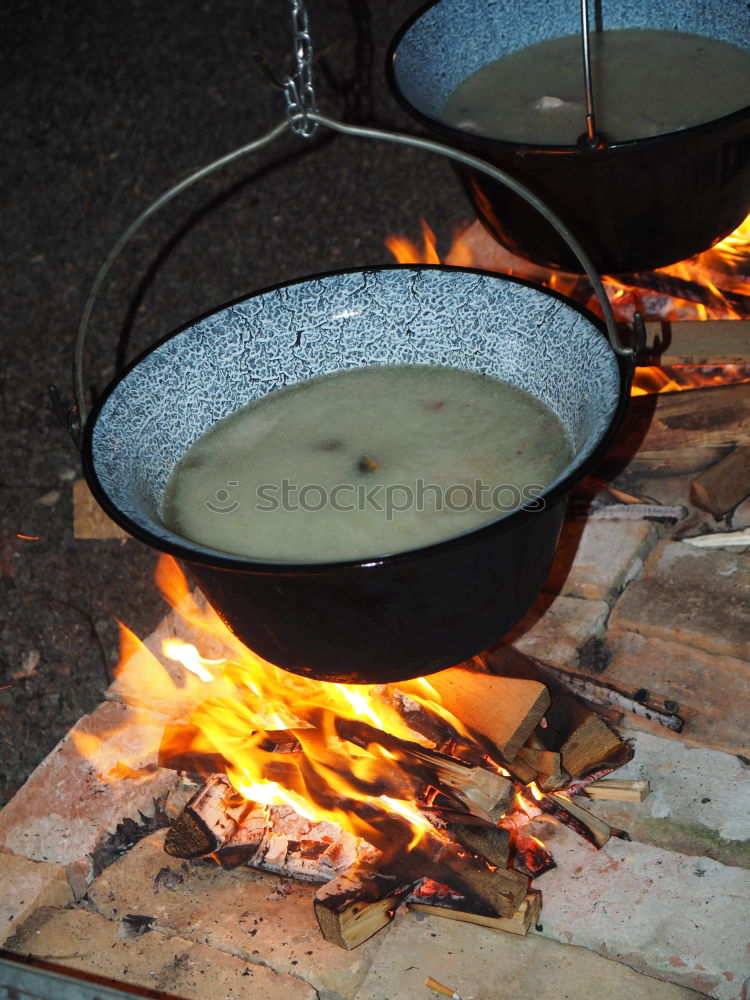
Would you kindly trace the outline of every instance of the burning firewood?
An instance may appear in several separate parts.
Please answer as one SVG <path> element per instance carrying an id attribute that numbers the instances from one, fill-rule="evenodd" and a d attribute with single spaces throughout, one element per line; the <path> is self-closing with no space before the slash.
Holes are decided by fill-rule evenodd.
<path id="1" fill-rule="evenodd" d="M 512 832 L 513 859 L 512 867 L 533 879 L 556 867 L 554 859 L 550 853 L 536 837 L 526 834 L 522 828 Z"/>
<path id="2" fill-rule="evenodd" d="M 488 769 L 469 765 L 455 758 L 382 732 L 367 724 L 359 721 L 339 719 L 336 723 L 336 731 L 339 736 L 363 748 L 382 747 L 395 755 L 401 769 L 438 789 L 458 802 L 471 813 L 494 824 L 512 801 L 514 793 L 512 783 L 497 773 Z"/>
<path id="3" fill-rule="evenodd" d="M 462 823 L 450 822 L 445 826 L 445 831 L 452 840 L 476 856 L 482 857 L 492 865 L 499 867 L 507 867 L 510 847 L 510 836 L 507 830 L 500 827 L 473 826 Z"/>
<path id="4" fill-rule="evenodd" d="M 604 846 L 610 839 L 612 832 L 611 828 L 604 822 L 563 795 L 553 792 L 541 799 L 540 804 L 545 812 L 565 825 L 570 827 L 582 837 L 598 849 Z"/>
<path id="5" fill-rule="evenodd" d="M 185 807 L 168 831 L 164 847 L 166 852 L 172 856 L 187 859 L 205 856 L 217 850 L 230 840 L 244 820 L 248 818 L 255 808 L 255 804 L 237 793 L 223 774 L 215 774 L 207 781 Z"/>
<path id="6" fill-rule="evenodd" d="M 396 908 L 410 889 L 410 884 L 402 885 L 396 876 L 379 872 L 363 866 L 353 866 L 317 890 L 313 899 L 314 911 L 323 936 L 328 941 L 346 949 L 355 948 L 391 921 Z"/>
<path id="7" fill-rule="evenodd" d="M 550 703 L 550 695 L 544 684 L 534 680 L 484 674 L 462 668 L 454 668 L 428 676 L 428 683 L 439 695 L 443 706 L 460 720 L 468 730 L 484 739 L 507 760 L 512 760 L 545 713 Z"/>
<path id="8" fill-rule="evenodd" d="M 542 894 L 537 890 L 530 890 L 521 901 L 514 912 L 509 917 L 492 917 L 461 908 L 467 902 L 447 892 L 439 893 L 442 887 L 429 883 L 407 896 L 406 903 L 410 909 L 450 919 L 472 923 L 521 935 L 525 935 L 532 923 L 537 924 L 542 907 Z"/>

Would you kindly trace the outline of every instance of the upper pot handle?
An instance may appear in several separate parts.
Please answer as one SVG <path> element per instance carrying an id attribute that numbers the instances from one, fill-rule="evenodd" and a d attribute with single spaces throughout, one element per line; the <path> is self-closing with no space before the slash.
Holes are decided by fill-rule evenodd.
<path id="1" fill-rule="evenodd" d="M 131 223 L 121 235 L 100 267 L 85 302 L 75 338 L 73 362 L 73 386 L 75 406 L 67 415 L 68 428 L 75 443 L 80 447 L 81 436 L 88 414 L 85 397 L 84 364 L 85 339 L 93 307 L 101 287 L 111 267 L 126 244 L 145 221 L 165 204 L 197 181 L 244 155 L 265 147 L 298 122 L 313 123 L 343 134 L 410 146 L 439 154 L 480 171 L 509 188 L 534 207 L 557 231 L 577 258 L 593 287 L 601 306 L 611 347 L 616 354 L 635 360 L 635 348 L 623 344 L 619 336 L 613 311 L 600 278 L 582 245 L 562 220 L 538 197 L 513 177 L 503 171 L 476 157 L 432 140 L 406 134 L 347 124 L 309 110 L 299 115 L 293 115 L 259 138 L 231 152 L 193 173 L 163 193 Z M 636 314 L 636 339 L 643 339 L 645 332 L 640 315 Z"/>

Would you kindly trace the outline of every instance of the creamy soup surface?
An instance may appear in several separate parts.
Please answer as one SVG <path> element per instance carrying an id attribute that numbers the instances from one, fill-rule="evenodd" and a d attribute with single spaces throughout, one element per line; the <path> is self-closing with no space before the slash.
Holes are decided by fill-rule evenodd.
<path id="1" fill-rule="evenodd" d="M 591 56 L 596 125 L 609 141 L 624 141 L 676 131 L 727 115 L 750 104 L 750 50 L 699 35 L 655 29 L 618 29 L 591 33 Z M 446 100 L 441 117 L 448 125 L 474 134 L 517 142 L 572 146 L 585 130 L 585 103 L 580 35 L 573 35 L 548 40 L 517 51 L 487 65 L 461 83 Z"/>
<path id="2" fill-rule="evenodd" d="M 168 480 L 162 513 L 165 524 L 184 537 L 217 550 L 263 560 L 301 562 L 326 562 L 389 554 L 415 548 L 458 535 L 532 500 L 568 465 L 573 452 L 565 429 L 550 409 L 528 393 L 498 379 L 443 366 L 368 366 L 313 378 L 265 396 L 219 422 L 191 446 Z"/>

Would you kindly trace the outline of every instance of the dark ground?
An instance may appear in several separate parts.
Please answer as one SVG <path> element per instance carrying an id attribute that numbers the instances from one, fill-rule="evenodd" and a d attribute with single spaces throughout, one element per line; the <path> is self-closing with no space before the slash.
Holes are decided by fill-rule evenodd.
<path id="1" fill-rule="evenodd" d="M 117 659 L 117 617 L 145 637 L 167 610 L 152 580 L 157 555 L 139 542 L 74 540 L 70 480 L 81 475 L 77 452 L 49 408 L 47 385 L 55 384 L 69 401 L 73 335 L 87 291 L 98 265 L 124 227 L 164 189 L 200 166 L 261 134 L 284 115 L 283 97 L 268 86 L 252 55 L 259 50 L 279 74 L 292 41 L 286 0 L 114 0 L 7 0 L 0 13 L 1 65 L 3 308 L 0 316 L 3 357 L 0 488 L 0 804 L 10 797 L 66 730 L 99 702 Z M 87 380 L 93 395 L 113 376 L 120 338 L 129 333 L 128 357 L 199 313 L 274 282 L 335 268 L 391 262 L 383 240 L 392 231 L 418 235 L 420 214 L 444 237 L 471 215 L 445 161 L 392 146 L 341 138 L 309 145 L 290 136 L 252 160 L 243 160 L 201 182 L 147 223 L 117 263 L 94 312 L 87 352 Z M 321 111 L 413 130 L 386 90 L 383 71 L 386 43 L 419 2 L 409 0 L 345 0 L 309 0 L 317 60 L 316 75 Z"/>

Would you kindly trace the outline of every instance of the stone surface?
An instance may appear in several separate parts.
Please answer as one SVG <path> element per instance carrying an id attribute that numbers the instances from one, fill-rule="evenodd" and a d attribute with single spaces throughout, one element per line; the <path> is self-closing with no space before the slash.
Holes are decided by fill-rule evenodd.
<path id="1" fill-rule="evenodd" d="M 59 865 L 34 861 L 8 853 L 0 853 L 0 945 L 13 934 L 39 906 L 62 906 L 74 900 L 65 869 Z"/>
<path id="2" fill-rule="evenodd" d="M 188 866 L 163 853 L 163 832 L 145 838 L 95 880 L 89 895 L 99 913 L 113 920 L 128 912 L 155 916 L 155 927 L 164 934 L 184 937 L 236 955 L 247 962 L 261 963 L 278 972 L 301 976 L 317 990 L 320 1000 L 349 1000 L 363 979 L 378 939 L 387 929 L 350 953 L 323 940 L 313 910 L 312 897 L 315 887 L 238 868 L 227 872 L 210 861 Z M 159 875 L 164 868 L 174 873 L 170 876 Z"/>
<path id="3" fill-rule="evenodd" d="M 131 937 L 120 937 L 120 923 L 83 910 L 63 910 L 47 907 L 38 910 L 17 935 L 8 942 L 7 948 L 17 954 L 31 956 L 96 977 L 106 985 L 136 988 L 148 997 L 161 997 L 165 995 L 183 1000 L 237 1000 L 250 996 L 261 996 L 266 1000 L 315 1000 L 315 991 L 299 978 L 274 972 L 265 966 L 248 962 L 218 950 L 177 937 L 167 937 L 154 930 Z"/>
<path id="4" fill-rule="evenodd" d="M 682 731 L 676 738 L 733 753 L 750 754 L 750 662 L 732 656 L 714 653 L 661 638 L 611 629 L 606 636 L 612 659 L 600 679 L 630 693 L 642 687 L 664 699 L 672 699 L 679 706 L 678 713 L 685 723 Z M 630 721 L 634 726 L 638 722 L 634 716 Z"/>
<path id="5" fill-rule="evenodd" d="M 647 521 L 569 518 L 564 524 L 553 565 L 544 587 L 546 592 L 597 600 L 614 601 L 626 584 L 640 573 L 643 564 L 642 560 L 657 541 L 656 528 Z"/>
<path id="6" fill-rule="evenodd" d="M 721 1000 L 744 1000 L 750 980 L 750 929 L 747 918 L 750 907 L 750 872 L 705 858 L 690 857 L 646 845 L 612 839 L 598 852 L 566 828 L 550 822 L 533 822 L 532 827 L 553 853 L 558 867 L 535 880 L 534 886 L 543 892 L 542 934 L 568 944 L 583 946 L 644 973 L 694 989 Z"/>
<path id="7" fill-rule="evenodd" d="M 609 607 L 605 601 L 584 599 L 566 596 L 553 597 L 543 592 L 525 617 L 503 641 L 514 646 L 521 652 L 552 665 L 579 669 L 579 650 L 590 638 L 601 635 L 607 622 Z"/>
<path id="8" fill-rule="evenodd" d="M 633 760 L 618 770 L 614 776 L 620 779 L 647 779 L 652 790 L 643 802 L 635 803 L 594 800 L 581 796 L 577 801 L 610 825 L 627 830 L 633 840 L 688 854 L 712 858 L 725 864 L 750 868 L 750 769 L 735 756 L 708 749 L 692 748 L 671 740 L 645 733 L 637 733 L 631 736 L 635 751 Z"/>
<path id="9" fill-rule="evenodd" d="M 698 999 L 692 990 L 652 979 L 582 948 L 564 946 L 531 932 L 525 937 L 429 915 L 399 911 L 386 938 L 375 955 L 369 972 L 354 1000 L 411 1000 L 439 996 L 425 987 L 425 978 L 430 976 L 459 993 L 461 997 L 476 1000 L 498 1000 L 502 997 L 541 1000 L 678 1000 Z"/>
<path id="10" fill-rule="evenodd" d="M 89 881 L 100 861 L 100 854 L 125 819 L 141 825 L 155 817 L 161 803 L 177 780 L 175 773 L 156 768 L 155 755 L 163 729 L 163 719 L 114 703 L 104 703 L 93 713 L 84 717 L 44 760 L 21 789 L 0 813 L 0 847 L 33 860 L 59 863 Z"/>
<path id="11" fill-rule="evenodd" d="M 610 620 L 610 627 L 698 647 L 709 652 L 750 660 L 750 553 L 742 552 L 701 550 L 684 543 L 666 541 L 660 543 L 647 558 L 641 576 L 627 587 L 615 605 Z"/>

